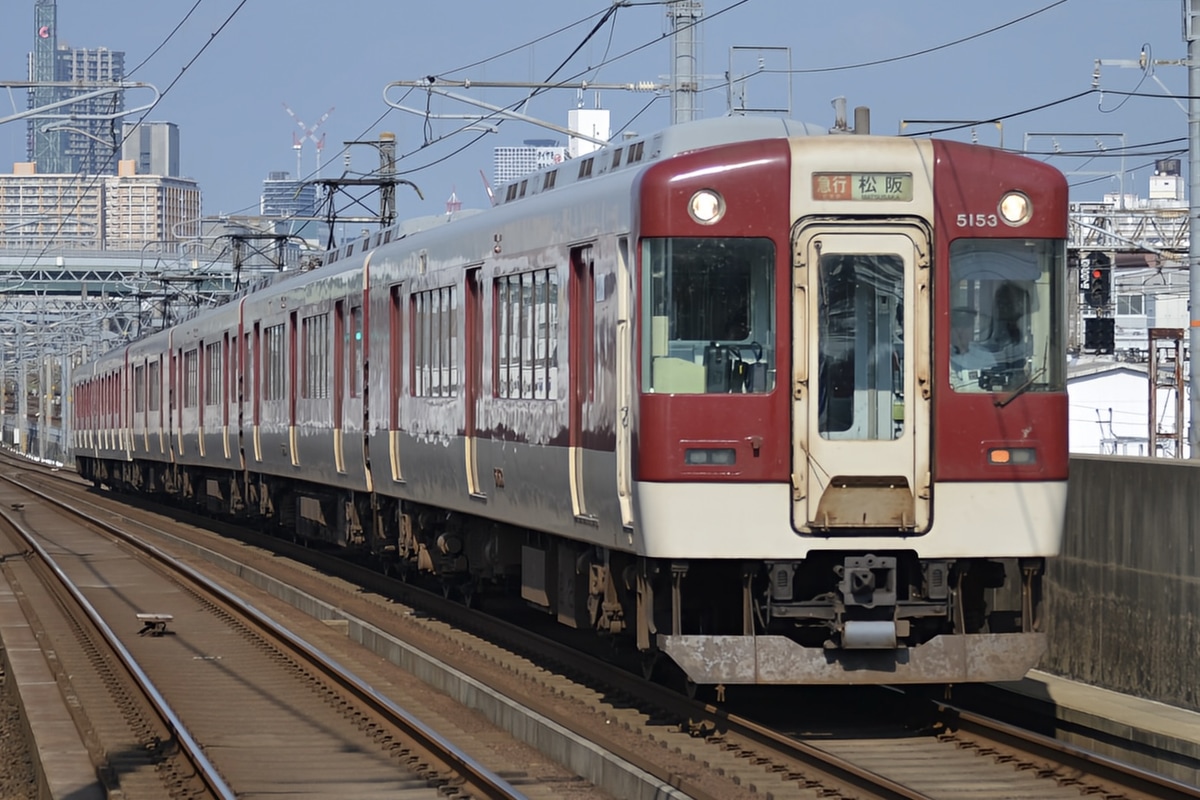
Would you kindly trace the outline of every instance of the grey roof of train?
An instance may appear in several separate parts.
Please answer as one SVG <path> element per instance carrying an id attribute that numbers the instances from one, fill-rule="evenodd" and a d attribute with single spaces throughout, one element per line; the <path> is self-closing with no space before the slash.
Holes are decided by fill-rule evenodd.
<path id="1" fill-rule="evenodd" d="M 829 135 L 828 129 L 820 125 L 775 116 L 739 116 L 735 115 L 697 120 L 671 126 L 646 136 L 614 141 L 594 152 L 604 152 L 616 147 L 626 147 L 639 140 L 646 142 L 649 151 L 656 151 L 655 159 L 662 159 L 699 149 L 747 140 Z M 451 214 L 425 216 L 398 221 L 392 228 L 392 238 L 396 240 L 466 217 L 481 213 L 482 209 L 463 209 Z M 218 307 L 284 280 L 303 282 L 293 270 L 265 277 L 223 301 Z M 189 322 L 210 312 L 212 307 L 193 310 L 178 322 Z M 329 253 L 338 254 L 346 244 L 359 245 L 362 239 L 342 244 Z M 328 269 L 332 264 L 328 263 L 316 269 Z"/>
<path id="2" fill-rule="evenodd" d="M 661 136 L 663 156 L 675 155 L 697 149 L 751 139 L 778 138 L 801 136 L 828 135 L 828 130 L 824 127 L 811 123 L 777 117 L 763 116 L 727 116 L 698 120 L 687 124 L 674 126 L 646 137 L 647 142 Z M 613 143 L 610 147 L 622 143 Z"/>

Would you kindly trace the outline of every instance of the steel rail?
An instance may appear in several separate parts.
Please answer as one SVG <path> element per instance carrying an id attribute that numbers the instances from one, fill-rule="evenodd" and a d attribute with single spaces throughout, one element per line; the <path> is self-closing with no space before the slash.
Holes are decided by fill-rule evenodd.
<path id="1" fill-rule="evenodd" d="M 224 780 L 185 725 L 111 628 L 50 555 L 39 543 L 32 531 L 5 510 L 0 509 L 0 516 L 8 523 L 54 574 L 62 587 L 86 615 L 138 685 L 197 769 L 205 783 L 214 794 L 224 800 L 236 800 L 236 795 Z"/>
<path id="2" fill-rule="evenodd" d="M 974 733 L 981 729 L 987 735 L 1011 742 L 1027 751 L 1032 747 L 1045 752 L 1039 754 L 1046 758 L 1052 755 L 1068 765 L 1101 779 L 1118 783 L 1123 787 L 1150 794 L 1154 797 L 1166 800 L 1200 798 L 1200 787 L 1183 783 L 1161 774 L 1140 768 L 1066 742 L 964 709 L 942 701 L 931 701 L 940 710 L 954 715 L 960 726 Z"/>
<path id="3" fill-rule="evenodd" d="M 251 604 L 161 550 L 74 506 L 6 475 L 3 479 L 99 527 L 171 569 L 242 615 L 270 638 L 318 667 L 331 679 L 377 713 L 386 717 L 412 739 L 414 745 L 445 766 L 445 771 L 461 775 L 473 797 L 495 800 L 527 800 L 525 795 L 419 719 L 376 691 L 358 676 L 318 648 L 270 618 Z M 34 547 L 45 552 L 23 531 L 22 535 Z M 96 616 L 95 621 L 111 635 L 111 630 Z M 235 796 L 231 791 L 227 800 L 234 800 Z M 172 719 L 182 727 L 172 713 Z"/>

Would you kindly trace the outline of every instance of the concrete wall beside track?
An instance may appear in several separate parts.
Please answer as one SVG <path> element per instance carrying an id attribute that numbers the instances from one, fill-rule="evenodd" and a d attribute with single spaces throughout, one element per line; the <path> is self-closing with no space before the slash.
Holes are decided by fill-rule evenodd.
<path id="1" fill-rule="evenodd" d="M 1070 484 L 1063 554 L 1048 567 L 1044 627 L 1052 643 L 1040 668 L 1084 683 L 1200 711 L 1200 561 L 1196 541 L 1200 528 L 1200 462 L 1142 458 L 1073 456 L 1070 463 Z"/>

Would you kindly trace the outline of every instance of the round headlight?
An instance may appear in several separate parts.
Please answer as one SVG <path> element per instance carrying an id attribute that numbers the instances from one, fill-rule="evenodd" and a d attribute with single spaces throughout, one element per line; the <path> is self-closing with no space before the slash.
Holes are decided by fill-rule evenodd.
<path id="1" fill-rule="evenodd" d="M 697 191 L 691 198 L 689 204 L 689 214 L 697 222 L 701 224 L 713 224 L 721 218 L 725 210 L 725 205 L 723 199 L 718 193 L 708 189 Z"/>
<path id="2" fill-rule="evenodd" d="M 1008 192 L 1001 200 L 999 206 L 1000 215 L 1007 224 L 1014 226 L 1022 225 L 1028 222 L 1033 214 L 1030 200 L 1025 194 L 1018 192 Z"/>

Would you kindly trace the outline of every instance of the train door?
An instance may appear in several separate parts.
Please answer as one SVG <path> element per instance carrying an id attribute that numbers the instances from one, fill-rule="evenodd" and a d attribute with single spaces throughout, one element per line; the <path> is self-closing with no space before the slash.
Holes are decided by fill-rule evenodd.
<path id="1" fill-rule="evenodd" d="M 254 458 L 257 463 L 261 463 L 263 459 L 261 440 L 262 368 L 263 357 L 261 329 L 261 323 L 256 321 L 253 326 L 253 337 L 250 376 L 251 388 L 253 444 Z"/>
<path id="2" fill-rule="evenodd" d="M 617 299 L 617 350 L 616 357 L 617 411 L 617 487 L 623 527 L 631 530 L 633 526 L 632 491 L 632 443 L 631 439 L 633 399 L 633 379 L 634 369 L 632 337 L 633 302 L 632 283 L 629 256 L 629 240 L 623 236 L 618 242 Z"/>
<path id="3" fill-rule="evenodd" d="M 340 299 L 335 302 L 333 341 L 333 407 L 332 422 L 334 434 L 334 459 L 337 472 L 344 475 L 346 471 L 343 443 L 344 437 L 344 403 L 345 387 L 349 378 L 346 372 L 347 360 L 345 356 L 346 350 L 351 347 L 346 334 L 346 312 L 344 299 Z"/>
<path id="4" fill-rule="evenodd" d="M 917 226 L 903 225 L 819 225 L 800 228 L 794 243 L 793 370 L 797 384 L 793 393 L 793 520 L 796 530 L 819 533 L 871 530 L 927 531 L 931 515 L 930 476 L 930 374 L 929 239 Z"/>
<path id="5" fill-rule="evenodd" d="M 182 405 L 180 367 L 183 352 L 181 348 L 174 348 L 171 352 L 171 358 L 170 373 L 168 381 L 170 398 L 170 429 L 175 448 L 176 457 L 183 455 L 184 438 L 183 440 L 181 411 Z"/>
<path id="6" fill-rule="evenodd" d="M 194 429 L 196 430 L 197 451 L 201 459 L 206 457 L 205 442 L 205 405 L 208 398 L 206 394 L 208 381 L 206 373 L 207 365 L 210 361 L 205 342 L 201 339 L 195 349 L 184 355 L 187 376 L 185 386 L 185 407 L 190 403 L 195 410 L 192 414 L 195 421 Z"/>
<path id="7" fill-rule="evenodd" d="M 483 346 L 483 300 L 482 267 L 474 267 L 466 270 L 465 293 L 465 351 L 464 355 L 465 373 L 464 397 L 465 409 L 465 454 L 468 491 L 474 497 L 486 497 L 478 476 L 477 441 L 479 433 L 477 429 L 478 406 L 483 394 L 482 380 Z M 455 293 L 450 293 L 451 304 Z"/>
<path id="8" fill-rule="evenodd" d="M 150 376 L 150 407 L 152 412 L 157 412 L 158 455 L 166 455 L 167 451 L 165 411 L 163 400 L 163 386 L 165 371 L 163 354 L 159 353 L 155 360 L 149 364 Z"/>
<path id="9" fill-rule="evenodd" d="M 389 450 L 392 480 L 398 482 L 403 481 L 403 476 L 400 446 L 402 427 L 401 411 L 402 407 L 404 367 L 402 343 L 410 340 L 409 331 L 403 327 L 403 312 L 406 295 L 403 284 L 391 286 L 389 304 L 388 368 L 389 380 Z"/>
<path id="10" fill-rule="evenodd" d="M 285 359 L 287 379 L 287 397 L 288 445 L 292 467 L 300 466 L 297 437 L 297 410 L 299 359 L 298 336 L 298 312 L 292 311 L 288 318 L 288 338 Z"/>
<path id="11" fill-rule="evenodd" d="M 237 424 L 237 448 L 239 456 L 239 469 L 246 469 L 246 444 L 245 440 L 246 424 L 246 413 L 251 383 L 249 379 L 251 360 L 253 356 L 251 333 L 247 331 L 239 323 L 239 344 L 240 352 L 236 382 Z"/>
<path id="12" fill-rule="evenodd" d="M 591 399 L 594 376 L 594 334 L 595 288 L 594 246 L 573 247 L 570 254 L 571 266 L 569 300 L 570 305 L 569 346 L 570 365 L 569 370 L 569 475 L 573 510 L 576 518 L 592 519 L 585 498 L 584 463 L 585 440 L 583 435 L 586 424 L 585 408 Z"/>
<path id="13" fill-rule="evenodd" d="M 232 384 L 231 379 L 236 367 L 236 353 L 232 346 L 230 333 L 226 332 L 223 337 L 221 382 L 222 426 L 222 438 L 224 457 L 227 462 L 231 457 L 230 436 L 230 397 Z M 236 331 L 232 342 L 236 343 Z"/>

